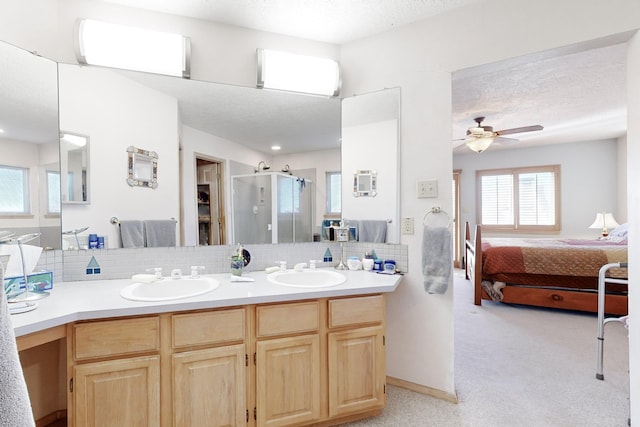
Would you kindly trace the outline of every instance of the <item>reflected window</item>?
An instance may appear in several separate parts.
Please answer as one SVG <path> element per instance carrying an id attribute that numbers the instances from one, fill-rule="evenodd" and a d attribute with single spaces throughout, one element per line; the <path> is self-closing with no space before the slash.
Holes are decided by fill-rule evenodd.
<path id="1" fill-rule="evenodd" d="M 60 173 L 56 171 L 47 171 L 47 209 L 48 213 L 53 214 L 59 214 L 61 211 L 60 186 Z"/>
<path id="2" fill-rule="evenodd" d="M 341 172 L 326 172 L 326 214 L 341 214 Z"/>
<path id="3" fill-rule="evenodd" d="M 30 212 L 29 193 L 29 170 L 24 168 L 0 165 L 0 213 L 7 214 L 26 214 Z"/>

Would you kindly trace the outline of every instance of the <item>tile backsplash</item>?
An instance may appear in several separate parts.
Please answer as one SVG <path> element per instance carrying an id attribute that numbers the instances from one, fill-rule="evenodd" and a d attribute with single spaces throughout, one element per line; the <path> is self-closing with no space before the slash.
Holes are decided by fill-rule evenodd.
<path id="1" fill-rule="evenodd" d="M 183 274 L 189 274 L 191 266 L 204 266 L 203 274 L 220 273 L 228 272 L 230 268 L 230 257 L 235 250 L 235 246 L 201 246 L 197 247 L 180 247 L 62 251 L 43 251 L 36 269 L 54 271 L 54 282 L 67 281 L 97 280 L 130 278 L 133 274 L 146 273 L 158 267 L 162 268 L 162 276 L 168 276 L 172 269 L 181 269 Z M 342 257 L 339 243 L 332 242 L 312 243 L 245 245 L 251 256 L 251 261 L 245 269 L 249 271 L 263 270 L 267 267 L 277 265 L 277 261 L 286 261 L 288 268 L 292 268 L 294 264 L 311 260 L 318 260 L 317 267 L 336 266 Z M 392 244 L 349 242 L 344 244 L 344 263 L 349 256 L 357 256 L 362 259 L 365 253 L 374 251 L 378 258 L 395 260 L 398 269 L 404 272 L 408 270 L 408 250 L 406 245 Z M 332 253 L 332 262 L 322 263 L 327 248 Z"/>

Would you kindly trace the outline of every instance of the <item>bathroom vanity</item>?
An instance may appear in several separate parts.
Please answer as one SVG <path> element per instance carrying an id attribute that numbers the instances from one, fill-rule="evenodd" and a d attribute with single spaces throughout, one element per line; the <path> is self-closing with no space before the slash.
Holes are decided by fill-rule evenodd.
<path id="1" fill-rule="evenodd" d="M 231 282 L 228 275 L 213 275 L 221 284 L 216 290 L 201 296 L 155 303 L 128 301 L 118 295 L 132 280 L 118 280 L 56 284 L 53 294 L 34 312 L 12 318 L 36 417 L 44 425 L 65 415 L 69 426 L 203 426 L 207 425 L 266 426 L 331 425 L 378 414 L 385 405 L 385 294 L 396 289 L 402 276 L 377 274 L 363 271 L 345 271 L 346 282 L 337 286 L 318 288 L 284 287 L 269 282 L 263 272 L 248 273 L 256 282 Z M 51 365 L 46 376 L 33 367 Z M 58 390 L 58 397 L 51 394 L 42 390 Z"/>

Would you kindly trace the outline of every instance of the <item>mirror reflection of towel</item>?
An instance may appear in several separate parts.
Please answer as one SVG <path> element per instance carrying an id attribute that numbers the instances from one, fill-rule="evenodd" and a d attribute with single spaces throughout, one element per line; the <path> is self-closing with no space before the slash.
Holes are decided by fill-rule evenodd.
<path id="1" fill-rule="evenodd" d="M 448 227 L 433 227 L 425 226 L 423 231 L 422 252 L 422 262 L 425 292 L 432 294 L 434 293 L 443 294 L 447 291 L 450 276 L 452 269 L 452 262 L 451 247 L 452 243 L 451 234 Z"/>
<path id="2" fill-rule="evenodd" d="M 171 247 L 176 246 L 176 220 L 144 220 L 144 230 L 146 238 L 146 247 Z"/>
<path id="3" fill-rule="evenodd" d="M 140 248 L 145 246 L 145 242 L 143 222 L 140 220 L 126 220 L 124 221 L 120 221 L 120 232 L 123 248 Z"/>
<path id="4" fill-rule="evenodd" d="M 0 415 L 0 426 L 31 427 L 35 426 L 32 410 L 22 368 L 19 359 L 14 333 L 6 299 L 6 295 L 4 291 L 0 293 L 0 367 Z M 3 268 L 0 264 L 0 282 L 3 282 Z"/>
<path id="5" fill-rule="evenodd" d="M 361 242 L 386 243 L 387 225 L 387 220 L 359 220 L 358 227 L 358 240 Z"/>

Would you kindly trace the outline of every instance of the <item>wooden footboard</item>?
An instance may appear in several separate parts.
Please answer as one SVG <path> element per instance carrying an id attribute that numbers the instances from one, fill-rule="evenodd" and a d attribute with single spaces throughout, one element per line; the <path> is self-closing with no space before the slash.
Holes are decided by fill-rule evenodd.
<path id="1" fill-rule="evenodd" d="M 475 235 L 473 240 L 471 239 L 470 230 L 470 226 L 468 222 L 466 222 L 465 229 L 465 277 L 472 282 L 474 289 L 474 305 L 481 305 L 481 301 L 483 296 L 483 292 L 481 284 L 482 278 L 482 255 L 481 234 L 481 230 L 479 225 L 476 226 Z"/>
<path id="2" fill-rule="evenodd" d="M 580 311 L 597 312 L 597 292 L 574 291 L 570 290 L 528 286 L 516 286 L 510 285 L 502 289 L 503 296 L 502 303 L 517 304 Z M 465 277 L 472 282 L 474 293 L 474 305 L 481 305 L 482 299 L 493 300 L 482 288 L 482 254 L 481 231 L 480 225 L 476 225 L 475 236 L 471 237 L 469 224 L 467 221 L 465 229 Z M 626 315 L 628 311 L 627 295 L 606 294 L 605 299 L 606 314 Z"/>

